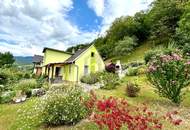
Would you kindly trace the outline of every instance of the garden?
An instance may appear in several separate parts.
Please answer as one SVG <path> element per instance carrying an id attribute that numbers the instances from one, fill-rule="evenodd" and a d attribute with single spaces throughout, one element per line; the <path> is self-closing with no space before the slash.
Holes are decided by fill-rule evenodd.
<path id="1" fill-rule="evenodd" d="M 91 86 L 99 84 L 99 88 L 85 91 L 81 84 L 57 84 L 51 85 L 46 82 L 46 78 L 43 76 L 37 77 L 31 74 L 30 71 L 23 71 L 14 66 L 9 67 L 5 66 L 1 68 L 0 79 L 1 84 L 0 125 L 0 129 L 9 129 L 13 130 L 20 129 L 26 130 L 43 129 L 51 130 L 62 129 L 82 129 L 86 130 L 91 129 L 107 129 L 111 130 L 120 129 L 138 130 L 159 129 L 165 129 L 188 130 L 190 118 L 189 113 L 190 101 L 189 85 L 190 81 L 190 77 L 189 73 L 190 69 L 189 57 L 184 53 L 176 48 L 168 47 L 147 52 L 144 57 L 144 62 L 132 61 L 122 65 L 122 68 L 125 73 L 124 77 L 119 77 L 115 70 L 108 70 L 115 68 L 107 67 L 105 72 L 93 73 L 81 78 L 81 83 L 86 84 Z M 15 99 L 21 99 L 25 96 L 25 100 L 19 102 Z"/>

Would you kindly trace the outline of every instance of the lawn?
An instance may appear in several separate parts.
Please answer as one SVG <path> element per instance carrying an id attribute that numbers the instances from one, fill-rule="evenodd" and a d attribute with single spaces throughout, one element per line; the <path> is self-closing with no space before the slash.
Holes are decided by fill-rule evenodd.
<path id="1" fill-rule="evenodd" d="M 145 103 L 151 110 L 156 111 L 161 113 L 165 113 L 172 110 L 176 110 L 179 111 L 179 116 L 183 121 L 182 125 L 178 127 L 174 127 L 170 125 L 166 124 L 165 123 L 166 129 L 187 130 L 189 129 L 190 114 L 189 106 L 190 108 L 190 94 L 188 91 L 187 93 L 184 100 L 180 106 L 177 106 L 173 104 L 168 100 L 164 98 L 159 97 L 154 91 L 154 90 L 148 82 L 145 76 L 143 75 L 142 75 L 140 76 L 125 77 L 121 86 L 119 86 L 114 90 L 96 90 L 96 93 L 98 97 L 103 97 L 103 96 L 107 97 L 111 96 L 121 98 L 126 98 L 130 104 L 135 105 L 139 105 Z M 92 123 L 86 120 L 81 121 L 81 122 L 74 126 L 70 126 L 50 127 L 48 128 L 42 125 L 37 121 L 40 120 L 40 113 L 37 113 L 37 110 L 35 110 L 35 106 L 36 102 L 40 98 L 33 98 L 29 100 L 22 104 L 6 104 L 0 105 L 0 130 L 13 130 L 20 129 L 20 128 L 25 130 L 29 129 L 33 130 L 37 129 L 54 130 L 58 130 L 62 129 L 69 130 L 82 130 L 97 129 L 97 127 Z M 134 98 L 130 98 L 125 95 L 125 85 L 126 81 L 130 81 L 131 80 L 136 80 L 136 81 L 140 86 L 141 90 L 139 96 Z M 27 111 L 30 115 L 26 115 L 30 117 L 24 117 L 25 115 L 22 114 L 22 111 Z M 36 113 L 32 115 L 31 114 L 30 111 L 36 111 Z"/>

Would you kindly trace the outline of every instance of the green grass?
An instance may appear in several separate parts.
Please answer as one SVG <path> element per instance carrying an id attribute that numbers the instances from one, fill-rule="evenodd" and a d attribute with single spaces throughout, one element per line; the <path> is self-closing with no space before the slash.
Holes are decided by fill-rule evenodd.
<path id="1" fill-rule="evenodd" d="M 115 63 L 116 60 L 119 60 L 123 63 L 127 63 L 133 61 L 143 61 L 144 57 L 144 54 L 152 48 L 154 46 L 149 42 L 145 42 L 147 43 L 143 44 L 135 49 L 133 52 L 133 53 L 130 54 L 125 56 L 120 56 L 112 58 L 112 59 Z"/>
<path id="2" fill-rule="evenodd" d="M 20 119 L 19 114 L 18 110 L 19 112 L 19 110 L 23 111 L 21 110 L 31 109 L 37 99 L 35 98 L 33 98 L 29 100 L 24 103 L 18 104 L 0 104 L 0 130 L 16 130 L 18 128 L 22 128 L 20 127 L 24 124 L 17 124 L 17 121 L 22 120 L 21 122 L 25 122 L 24 120 Z M 27 123 L 31 123 L 29 122 L 31 121 L 27 122 Z"/>

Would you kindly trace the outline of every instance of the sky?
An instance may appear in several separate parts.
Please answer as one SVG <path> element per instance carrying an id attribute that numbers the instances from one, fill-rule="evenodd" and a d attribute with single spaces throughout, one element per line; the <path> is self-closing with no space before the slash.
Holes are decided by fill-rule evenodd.
<path id="1" fill-rule="evenodd" d="M 65 50 L 69 47 L 79 44 L 84 43 L 88 43 L 92 41 L 99 36 L 104 35 L 106 31 L 111 25 L 114 19 L 122 16 L 133 15 L 139 11 L 148 9 L 149 6 L 153 0 L 0 0 L 0 52 L 5 52 L 9 51 L 15 56 L 31 56 L 35 54 L 42 54 L 43 47 L 48 47 L 57 49 L 61 50 Z"/>

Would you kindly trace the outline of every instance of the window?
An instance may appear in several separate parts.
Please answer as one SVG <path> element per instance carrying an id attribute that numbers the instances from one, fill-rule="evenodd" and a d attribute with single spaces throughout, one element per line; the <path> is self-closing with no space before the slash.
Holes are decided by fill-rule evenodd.
<path id="1" fill-rule="evenodd" d="M 94 57 L 94 52 L 91 52 L 91 57 Z"/>
<path id="2" fill-rule="evenodd" d="M 84 75 L 88 75 L 88 65 L 85 65 L 84 68 Z"/>

